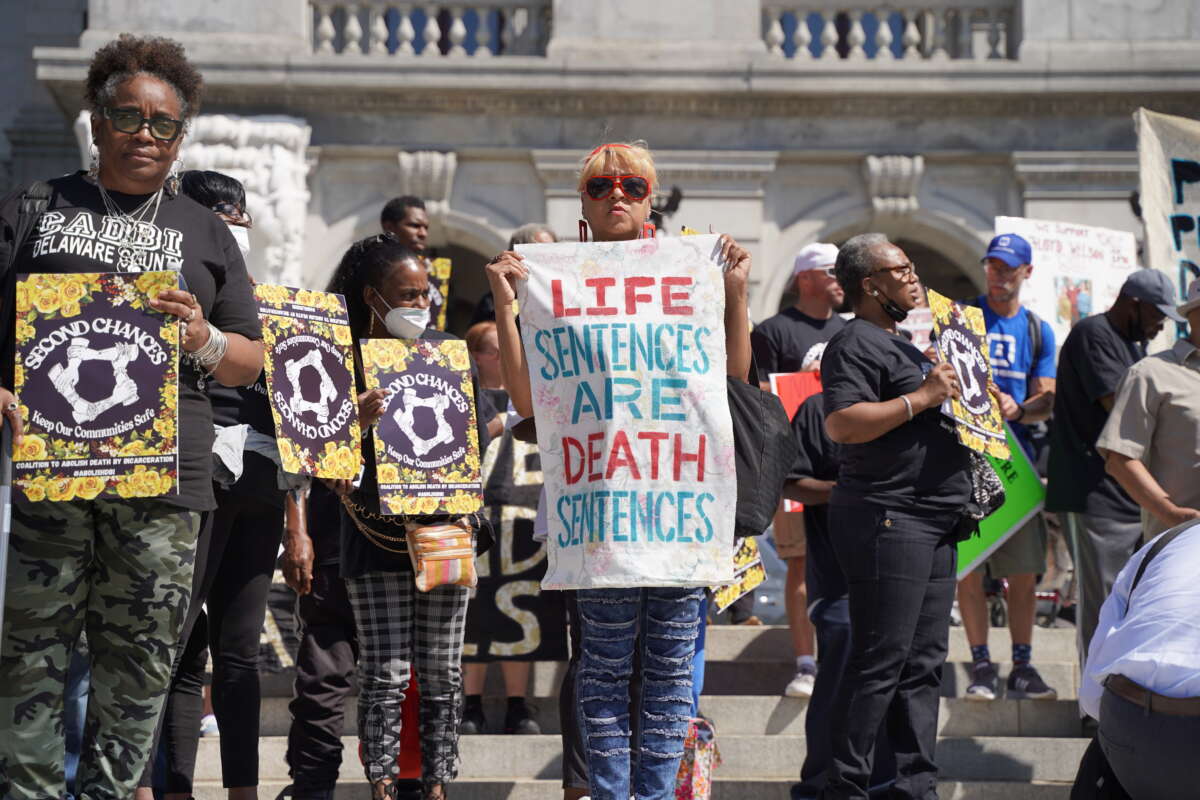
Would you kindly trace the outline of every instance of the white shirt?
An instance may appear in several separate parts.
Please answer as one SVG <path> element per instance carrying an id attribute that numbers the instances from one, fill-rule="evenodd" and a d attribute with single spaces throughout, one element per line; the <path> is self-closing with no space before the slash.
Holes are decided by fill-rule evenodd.
<path id="1" fill-rule="evenodd" d="M 1129 589 L 1143 559 L 1155 540 L 1141 548 L 1122 569 L 1100 611 L 1098 625 L 1089 647 L 1084 675 L 1079 692 L 1079 705 L 1086 714 L 1098 720 L 1104 680 L 1108 675 L 1120 674 L 1149 690 L 1168 697 L 1187 698 L 1200 697 L 1200 522 L 1191 522 L 1186 530 L 1164 548 L 1149 564 L 1131 599 Z"/>

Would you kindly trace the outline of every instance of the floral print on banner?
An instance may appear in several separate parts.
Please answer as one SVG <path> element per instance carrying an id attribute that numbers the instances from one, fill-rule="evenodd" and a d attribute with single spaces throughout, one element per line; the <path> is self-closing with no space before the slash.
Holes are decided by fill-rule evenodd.
<path id="1" fill-rule="evenodd" d="M 385 388 L 389 391 L 382 416 L 376 424 L 374 439 L 381 513 L 398 515 L 471 514 L 482 508 L 482 477 L 473 380 L 466 342 L 461 340 L 427 340 L 371 339 L 360 342 L 367 389 Z"/>
<path id="2" fill-rule="evenodd" d="M 179 328 L 176 318 L 151 308 L 148 300 L 163 290 L 178 288 L 178 272 L 148 272 L 135 275 L 116 273 L 35 274 L 18 277 L 15 298 L 16 362 L 14 366 L 14 388 L 27 429 L 22 442 L 14 451 L 14 486 L 29 501 L 153 497 L 178 493 L 178 386 Z"/>
<path id="3" fill-rule="evenodd" d="M 258 283 L 254 288 L 263 332 L 266 383 L 275 426 L 282 467 L 285 472 L 329 479 L 354 479 L 361 468 L 361 436 L 354 390 L 352 340 L 344 297 L 337 294 Z"/>

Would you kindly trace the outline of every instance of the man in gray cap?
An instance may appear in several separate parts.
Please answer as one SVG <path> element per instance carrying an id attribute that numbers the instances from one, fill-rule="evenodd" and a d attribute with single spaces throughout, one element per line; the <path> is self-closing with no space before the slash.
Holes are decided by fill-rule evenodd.
<path id="1" fill-rule="evenodd" d="M 1145 356 L 1145 344 L 1161 331 L 1167 318 L 1184 321 L 1176 310 L 1175 290 L 1168 276 L 1156 270 L 1143 269 L 1130 273 L 1114 303 L 1105 313 L 1080 320 L 1072 329 L 1060 351 L 1048 469 L 1046 509 L 1061 513 L 1073 545 L 1078 597 L 1076 616 L 1080 663 L 1085 661 L 1088 644 L 1096 627 L 1099 608 L 1110 591 L 1117 574 L 1141 544 L 1142 532 L 1139 506 L 1106 470 L 1104 460 L 1094 446 L 1111 412 L 1117 387 L 1131 366 Z"/>
<path id="2" fill-rule="evenodd" d="M 1143 536 L 1147 540 L 1173 526 L 1200 518 L 1200 347 L 1200 278 L 1191 282 L 1186 301 L 1178 306 L 1178 312 L 1189 320 L 1190 336 L 1176 340 L 1171 348 L 1143 359 L 1131 368 L 1117 390 L 1112 412 L 1095 446 L 1106 459 L 1106 469 L 1142 508 Z"/>

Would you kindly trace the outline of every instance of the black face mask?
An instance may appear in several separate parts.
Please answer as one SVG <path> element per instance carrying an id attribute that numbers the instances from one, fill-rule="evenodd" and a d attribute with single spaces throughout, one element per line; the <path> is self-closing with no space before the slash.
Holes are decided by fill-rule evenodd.
<path id="1" fill-rule="evenodd" d="M 872 295 L 881 307 L 890 318 L 897 323 L 902 322 L 907 318 L 908 312 L 899 306 L 885 294 L 881 290 L 875 289 Z"/>

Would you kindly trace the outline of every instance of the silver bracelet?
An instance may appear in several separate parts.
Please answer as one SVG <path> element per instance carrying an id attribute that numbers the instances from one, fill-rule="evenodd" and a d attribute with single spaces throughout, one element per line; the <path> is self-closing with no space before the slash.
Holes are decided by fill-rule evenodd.
<path id="1" fill-rule="evenodd" d="M 228 340 L 225 334 L 210 322 L 206 321 L 209 331 L 209 338 L 205 345 L 187 355 L 197 368 L 210 372 L 214 370 L 225 356 L 228 346 Z"/>
<path id="2" fill-rule="evenodd" d="M 908 421 L 912 421 L 914 417 L 913 407 L 907 395 L 901 395 L 900 398 L 904 403 L 907 411 L 907 417 Z"/>

